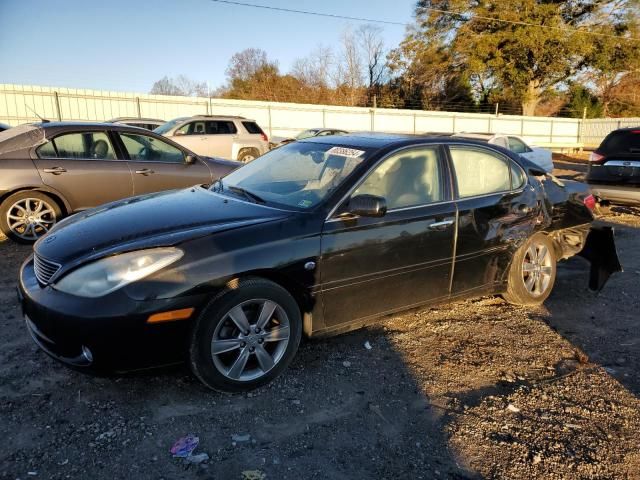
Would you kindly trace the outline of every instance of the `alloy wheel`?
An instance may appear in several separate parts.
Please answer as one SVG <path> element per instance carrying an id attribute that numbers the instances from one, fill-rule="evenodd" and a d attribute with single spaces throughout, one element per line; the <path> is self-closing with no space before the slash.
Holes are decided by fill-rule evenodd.
<path id="1" fill-rule="evenodd" d="M 44 200 L 37 198 L 24 198 L 11 205 L 6 213 L 7 224 L 12 233 L 23 240 L 30 241 L 34 241 L 47 233 L 56 222 L 56 216 L 54 207 Z"/>
<path id="2" fill-rule="evenodd" d="M 245 382 L 255 380 L 263 376 L 273 369 L 284 356 L 290 337 L 290 325 L 288 316 L 282 307 L 272 300 L 260 299 L 251 299 L 235 306 L 227 312 L 219 323 L 214 332 L 211 344 L 211 355 L 216 369 L 230 380 Z"/>
<path id="3" fill-rule="evenodd" d="M 530 294 L 535 297 L 539 297 L 545 293 L 551 281 L 553 272 L 553 260 L 552 255 L 547 246 L 542 243 L 533 242 L 528 248 L 525 254 L 522 267 L 523 279 L 525 287 Z"/>

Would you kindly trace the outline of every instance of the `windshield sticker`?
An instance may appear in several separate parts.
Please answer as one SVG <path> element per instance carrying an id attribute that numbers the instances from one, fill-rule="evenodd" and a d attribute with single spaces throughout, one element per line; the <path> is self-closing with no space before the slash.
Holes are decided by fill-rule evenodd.
<path id="1" fill-rule="evenodd" d="M 298 203 L 298 207 L 299 206 L 303 208 L 307 208 L 312 205 L 312 201 L 310 200 L 302 200 Z"/>
<path id="2" fill-rule="evenodd" d="M 333 147 L 326 152 L 329 155 L 334 155 L 347 157 L 352 158 L 357 158 L 363 155 L 365 152 L 360 150 L 342 147 Z"/>

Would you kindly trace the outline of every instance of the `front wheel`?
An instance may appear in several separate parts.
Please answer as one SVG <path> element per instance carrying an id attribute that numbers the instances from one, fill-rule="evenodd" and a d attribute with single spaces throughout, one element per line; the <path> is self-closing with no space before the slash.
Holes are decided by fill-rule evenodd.
<path id="1" fill-rule="evenodd" d="M 248 163 L 254 160 L 260 155 L 258 151 L 256 149 L 252 148 L 247 148 L 240 150 L 240 151 L 238 155 L 238 161 L 245 163 Z"/>
<path id="2" fill-rule="evenodd" d="M 270 281 L 263 279 L 247 279 L 239 282 L 237 288 L 231 289 L 216 297 L 202 313 L 192 329 L 190 351 L 190 365 L 195 375 L 209 388 L 224 392 L 239 392 L 251 390 L 267 383 L 282 373 L 293 359 L 301 339 L 302 325 L 300 310 L 295 300 L 285 289 Z"/>
<path id="3" fill-rule="evenodd" d="M 552 241 L 548 236 L 538 232 L 530 238 L 514 255 L 509 273 L 507 289 L 501 296 L 510 303 L 521 305 L 538 305 L 543 303 L 550 294 L 556 278 L 556 262 L 554 246 Z"/>

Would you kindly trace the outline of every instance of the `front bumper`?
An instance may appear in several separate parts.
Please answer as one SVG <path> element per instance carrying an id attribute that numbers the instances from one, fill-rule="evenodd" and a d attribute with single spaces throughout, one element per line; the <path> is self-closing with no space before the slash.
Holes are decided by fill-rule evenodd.
<path id="1" fill-rule="evenodd" d="M 37 345 L 50 356 L 74 368 L 106 373 L 134 370 L 183 361 L 188 347 L 188 336 L 191 325 L 207 298 L 201 295 L 143 301 L 133 300 L 121 289 L 105 297 L 94 299 L 78 297 L 60 292 L 48 286 L 41 287 L 34 274 L 33 259 L 29 258 L 21 267 L 18 293 L 27 329 Z M 195 311 L 190 319 L 148 325 L 147 320 L 151 314 L 193 307 Z"/>

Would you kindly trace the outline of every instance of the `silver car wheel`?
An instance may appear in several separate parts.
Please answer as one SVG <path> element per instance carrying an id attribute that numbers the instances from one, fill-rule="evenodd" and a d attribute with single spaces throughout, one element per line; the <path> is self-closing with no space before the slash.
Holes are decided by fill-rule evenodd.
<path id="1" fill-rule="evenodd" d="M 6 214 L 7 224 L 12 233 L 23 240 L 32 241 L 36 240 L 48 232 L 56 222 L 56 214 L 53 206 L 41 199 L 37 198 L 26 198 L 18 201 L 10 206 Z"/>
<path id="2" fill-rule="evenodd" d="M 250 154 L 247 154 L 243 156 L 242 161 L 246 163 L 253 161 L 256 157 L 254 155 Z"/>
<path id="3" fill-rule="evenodd" d="M 275 367 L 283 357 L 288 345 L 290 336 L 290 325 L 288 316 L 282 307 L 272 300 L 260 299 L 251 299 L 235 306 L 226 313 L 214 332 L 211 344 L 211 355 L 216 369 L 228 379 L 244 382 L 255 380 L 263 376 Z"/>
<path id="4" fill-rule="evenodd" d="M 523 261 L 522 269 L 524 285 L 527 290 L 532 296 L 537 297 L 541 296 L 545 293 L 551 282 L 553 271 L 553 258 L 547 246 L 542 243 L 533 242 L 526 251 Z"/>

